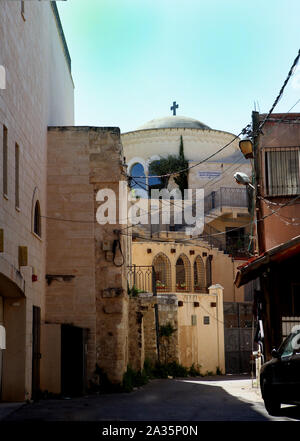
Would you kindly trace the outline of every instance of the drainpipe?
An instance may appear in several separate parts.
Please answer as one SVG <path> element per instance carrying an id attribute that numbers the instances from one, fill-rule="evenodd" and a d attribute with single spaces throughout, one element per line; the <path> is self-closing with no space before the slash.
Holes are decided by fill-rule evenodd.
<path id="1" fill-rule="evenodd" d="M 159 322 L 158 303 L 156 285 L 156 275 L 155 270 L 153 265 L 152 267 L 152 287 L 153 295 L 156 299 L 156 301 L 154 305 L 155 313 L 155 319 L 156 335 L 157 353 L 158 363 L 160 363 L 160 354 L 159 335 Z"/>

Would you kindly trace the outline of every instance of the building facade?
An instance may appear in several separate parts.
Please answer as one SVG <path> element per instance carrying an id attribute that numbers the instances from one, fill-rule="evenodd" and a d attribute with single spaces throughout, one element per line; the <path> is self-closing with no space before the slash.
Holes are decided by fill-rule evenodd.
<path id="1" fill-rule="evenodd" d="M 152 120 L 140 127 L 134 131 L 122 134 L 122 140 L 129 176 L 139 176 L 131 181 L 132 188 L 148 189 L 159 184 L 159 179 L 152 177 L 150 167 L 152 162 L 173 155 L 178 156 L 182 144 L 184 156 L 190 169 L 188 173 L 188 189 L 204 189 L 204 206 L 205 222 L 203 236 L 210 244 L 229 254 L 239 256 L 249 256 L 250 229 L 249 225 L 250 218 L 247 191 L 236 183 L 232 175 L 238 170 L 250 175 L 251 171 L 250 162 L 244 158 L 238 147 L 238 138 L 230 133 L 213 129 L 199 121 L 192 118 L 181 116 L 171 116 Z M 158 228 L 153 227 L 151 232 L 179 230 L 181 226 L 163 225 Z M 228 147 L 222 149 L 227 143 Z"/>
<path id="2" fill-rule="evenodd" d="M 254 171 L 256 179 L 256 195 L 258 246 L 260 255 L 249 260 L 239 267 L 236 276 L 235 285 L 240 287 L 249 282 L 256 280 L 257 298 L 255 308 L 258 320 L 261 324 L 261 328 L 257 331 L 258 339 L 263 343 L 265 355 L 269 359 L 272 348 L 279 346 L 293 324 L 300 324 L 300 282 L 298 269 L 300 261 L 299 247 L 300 219 L 300 129 L 299 124 L 300 114 L 272 114 L 263 127 L 263 131 L 254 140 Z M 253 125 L 259 126 L 266 116 L 253 112 Z"/>
<path id="3" fill-rule="evenodd" d="M 47 127 L 52 124 L 69 125 L 74 124 L 74 88 L 72 79 L 70 58 L 56 8 L 55 2 L 38 2 L 2 1 L 0 16 L 0 64 L 5 69 L 6 79 L 5 89 L 0 89 L 0 141 L 1 149 L 0 158 L 1 180 L 0 228 L 1 234 L 0 275 L 0 323 L 6 330 L 6 349 L 1 351 L 0 376 L 2 387 L 1 400 L 17 401 L 31 398 L 39 381 L 39 336 L 40 322 L 45 320 L 46 258 L 46 195 Z"/>

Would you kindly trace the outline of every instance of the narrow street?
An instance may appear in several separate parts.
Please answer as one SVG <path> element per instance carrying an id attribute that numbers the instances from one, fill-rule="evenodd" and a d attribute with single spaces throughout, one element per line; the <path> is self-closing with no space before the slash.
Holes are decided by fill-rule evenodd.
<path id="1" fill-rule="evenodd" d="M 109 394 L 72 399 L 54 400 L 46 400 L 30 404 L 26 404 L 1 420 L 4 421 L 139 421 L 275 421 L 285 421 L 300 420 L 300 407 L 290 406 L 282 406 L 280 417 L 272 417 L 267 414 L 258 390 L 252 387 L 251 379 L 247 377 L 220 376 L 216 377 L 158 380 L 153 380 L 145 386 L 129 394 Z M 0 419 L 1 417 L 1 404 L 0 406 Z"/>

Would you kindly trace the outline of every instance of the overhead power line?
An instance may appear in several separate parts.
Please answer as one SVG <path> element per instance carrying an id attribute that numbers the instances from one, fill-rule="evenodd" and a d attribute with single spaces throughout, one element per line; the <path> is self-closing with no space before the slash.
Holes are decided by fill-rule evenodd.
<path id="1" fill-rule="evenodd" d="M 269 119 L 275 108 L 282 96 L 285 88 L 293 73 L 295 68 L 297 65 L 300 58 L 300 48 L 298 52 L 298 53 L 292 65 L 284 82 L 280 90 L 278 95 L 275 100 L 269 112 L 266 116 L 262 122 L 259 127 L 260 132 L 267 121 Z"/>

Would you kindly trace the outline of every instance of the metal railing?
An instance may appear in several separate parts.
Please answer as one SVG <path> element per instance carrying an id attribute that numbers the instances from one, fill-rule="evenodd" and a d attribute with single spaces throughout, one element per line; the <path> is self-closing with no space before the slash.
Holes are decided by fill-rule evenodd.
<path id="1" fill-rule="evenodd" d="M 205 197 L 204 202 L 204 209 L 205 213 L 207 213 L 214 209 L 225 207 L 233 207 L 248 208 L 248 199 L 247 192 L 246 188 L 222 187 L 216 191 L 211 192 L 208 196 Z"/>
<path id="2" fill-rule="evenodd" d="M 207 242 L 212 246 L 227 254 L 231 254 L 237 257 L 244 257 L 249 255 L 248 249 L 249 243 L 249 234 L 244 232 L 243 238 L 237 239 L 230 238 L 226 237 L 226 233 L 220 234 L 221 232 L 215 228 L 209 225 L 205 225 L 203 233 L 200 238 Z"/>
<path id="3" fill-rule="evenodd" d="M 127 277 L 129 293 L 135 291 L 142 293 L 142 292 L 146 293 L 147 292 L 154 294 L 155 282 L 155 272 L 153 266 L 143 266 L 131 265 L 133 266 L 128 266 L 127 271 Z"/>

